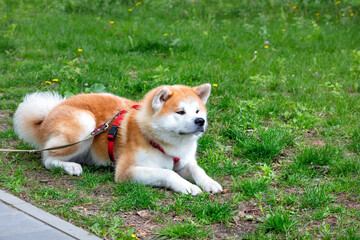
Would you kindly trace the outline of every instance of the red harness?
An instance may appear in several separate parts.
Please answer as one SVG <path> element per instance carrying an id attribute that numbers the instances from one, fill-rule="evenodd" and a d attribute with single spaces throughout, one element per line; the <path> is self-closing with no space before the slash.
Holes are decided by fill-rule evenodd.
<path id="1" fill-rule="evenodd" d="M 137 110 L 142 106 L 139 105 L 133 105 L 127 110 L 123 110 L 116 114 L 115 117 L 117 116 L 116 120 L 115 121 L 111 127 L 108 134 L 108 153 L 109 157 L 115 165 L 116 161 L 114 155 L 114 144 L 118 129 L 124 117 L 125 113 L 129 110 L 133 108 Z M 157 149 L 164 154 L 174 159 L 173 160 L 174 165 L 181 160 L 180 159 L 180 158 L 172 156 L 166 153 L 162 147 L 157 143 L 154 141 L 150 139 L 149 141 L 151 145 L 152 146 Z"/>

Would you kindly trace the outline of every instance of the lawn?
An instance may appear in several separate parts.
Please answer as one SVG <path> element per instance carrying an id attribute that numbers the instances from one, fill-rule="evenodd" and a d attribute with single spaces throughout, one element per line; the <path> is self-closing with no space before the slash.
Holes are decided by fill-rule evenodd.
<path id="1" fill-rule="evenodd" d="M 222 194 L 204 194 L 194 197 L 132 183 L 115 184 L 113 168 L 86 166 L 82 177 L 70 176 L 58 170 L 48 171 L 42 166 L 40 155 L 30 154 L 0 153 L 0 187 L 23 199 L 105 239 L 280 239 L 360 239 L 360 1 L 300 0 L 296 1 L 172 0 L 135 1 L 127 0 L 0 0 L 0 148 L 33 148 L 18 139 L 12 128 L 12 115 L 25 94 L 37 91 L 55 91 L 67 96 L 85 92 L 107 92 L 134 99 L 141 99 L 148 90 L 163 84 L 181 84 L 193 86 L 208 82 L 212 84 L 212 92 L 207 106 L 209 125 L 207 132 L 199 141 L 198 164 L 225 188 Z"/>

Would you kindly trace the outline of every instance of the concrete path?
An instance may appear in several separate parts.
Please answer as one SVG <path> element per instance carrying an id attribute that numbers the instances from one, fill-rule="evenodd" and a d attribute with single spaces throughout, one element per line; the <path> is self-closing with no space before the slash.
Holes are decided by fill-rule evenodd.
<path id="1" fill-rule="evenodd" d="M 94 240 L 100 240 L 100 238 L 90 234 L 90 233 L 67 222 L 36 207 L 0 189 L 0 240 L 30 240 L 34 239 L 39 240 L 71 240 L 75 239 Z"/>

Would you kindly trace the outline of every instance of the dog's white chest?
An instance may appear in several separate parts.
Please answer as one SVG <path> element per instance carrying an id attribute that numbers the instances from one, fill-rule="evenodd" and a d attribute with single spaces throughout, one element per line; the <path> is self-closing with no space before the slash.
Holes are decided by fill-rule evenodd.
<path id="1" fill-rule="evenodd" d="M 140 150 L 136 153 L 135 157 L 136 165 L 150 167 L 168 169 L 172 169 L 174 165 L 174 162 L 172 158 L 166 155 L 159 151 L 152 151 Z"/>

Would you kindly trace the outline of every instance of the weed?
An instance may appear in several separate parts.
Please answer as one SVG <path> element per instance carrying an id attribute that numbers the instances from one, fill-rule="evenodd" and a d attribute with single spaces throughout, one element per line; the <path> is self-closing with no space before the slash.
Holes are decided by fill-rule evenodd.
<path id="1" fill-rule="evenodd" d="M 157 192 L 153 189 L 147 186 L 141 185 L 143 184 L 126 182 L 116 185 L 114 189 L 114 196 L 116 197 L 110 207 L 112 211 L 116 212 L 122 210 L 127 210 L 135 208 L 136 209 L 157 209 L 157 202 L 159 198 L 162 194 Z"/>
<path id="2" fill-rule="evenodd" d="M 360 154 L 360 128 L 356 128 L 353 132 L 352 137 L 351 135 L 351 140 L 350 149 L 355 152 L 359 154 Z"/>
<path id="3" fill-rule="evenodd" d="M 335 162 L 341 158 L 341 151 L 329 145 L 324 146 L 326 147 L 313 147 L 315 146 L 305 148 L 304 150 L 299 153 L 296 159 L 296 163 L 302 165 L 311 166 L 309 165 L 316 166 L 320 166 L 331 165 Z"/>
<path id="4" fill-rule="evenodd" d="M 267 180 L 262 178 L 254 179 L 246 179 L 240 180 L 242 179 L 235 179 L 233 176 L 233 180 L 235 185 L 233 186 L 233 190 L 241 192 L 243 196 L 249 197 L 253 197 L 258 193 L 264 191 L 268 188 L 270 182 Z"/>
<path id="5" fill-rule="evenodd" d="M 271 163 L 274 159 L 274 158 L 280 154 L 284 147 L 291 145 L 294 139 L 293 135 L 286 130 L 278 128 L 271 128 L 267 130 L 260 130 L 258 137 L 246 138 L 239 141 L 238 146 L 243 150 L 238 150 L 243 156 L 255 162 L 266 162 Z"/>
<path id="6" fill-rule="evenodd" d="M 297 223 L 292 213 L 289 211 L 280 206 L 281 207 L 278 207 L 274 210 L 269 210 L 267 215 L 265 216 L 264 217 L 263 223 L 261 226 L 262 229 L 266 231 L 275 232 L 287 233 L 293 230 Z"/>
<path id="7" fill-rule="evenodd" d="M 158 238 L 161 239 L 206 239 L 210 234 L 210 232 L 205 228 L 195 223 L 187 222 L 183 222 L 185 223 L 171 224 L 166 226 L 158 231 Z"/>
<path id="8" fill-rule="evenodd" d="M 346 158 L 341 161 L 337 161 L 337 162 L 333 164 L 333 166 L 329 169 L 330 173 L 336 176 L 343 176 L 345 177 L 350 175 L 353 174 L 353 175 L 360 174 L 360 159 L 357 157 L 350 157 Z"/>
<path id="9" fill-rule="evenodd" d="M 306 187 L 302 197 L 301 200 L 301 207 L 304 208 L 310 207 L 313 208 L 323 206 L 333 201 L 334 197 L 330 194 L 329 193 L 328 187 L 324 185 L 317 185 L 313 186 L 310 186 Z"/>
<path id="10" fill-rule="evenodd" d="M 318 209 L 311 215 L 311 219 L 316 220 L 321 220 L 328 217 L 329 216 L 330 216 L 329 208 L 327 207 L 323 208 L 320 208 Z"/>
<path id="11" fill-rule="evenodd" d="M 215 200 L 210 202 L 207 198 L 208 194 L 204 194 L 193 199 L 189 198 L 189 196 L 180 196 L 176 198 L 175 203 L 170 207 L 179 213 L 177 214 L 187 214 L 188 210 L 198 221 L 205 223 L 214 223 L 218 222 L 225 223 L 229 222 L 232 218 L 234 214 L 234 206 L 229 202 L 223 202 Z"/>

